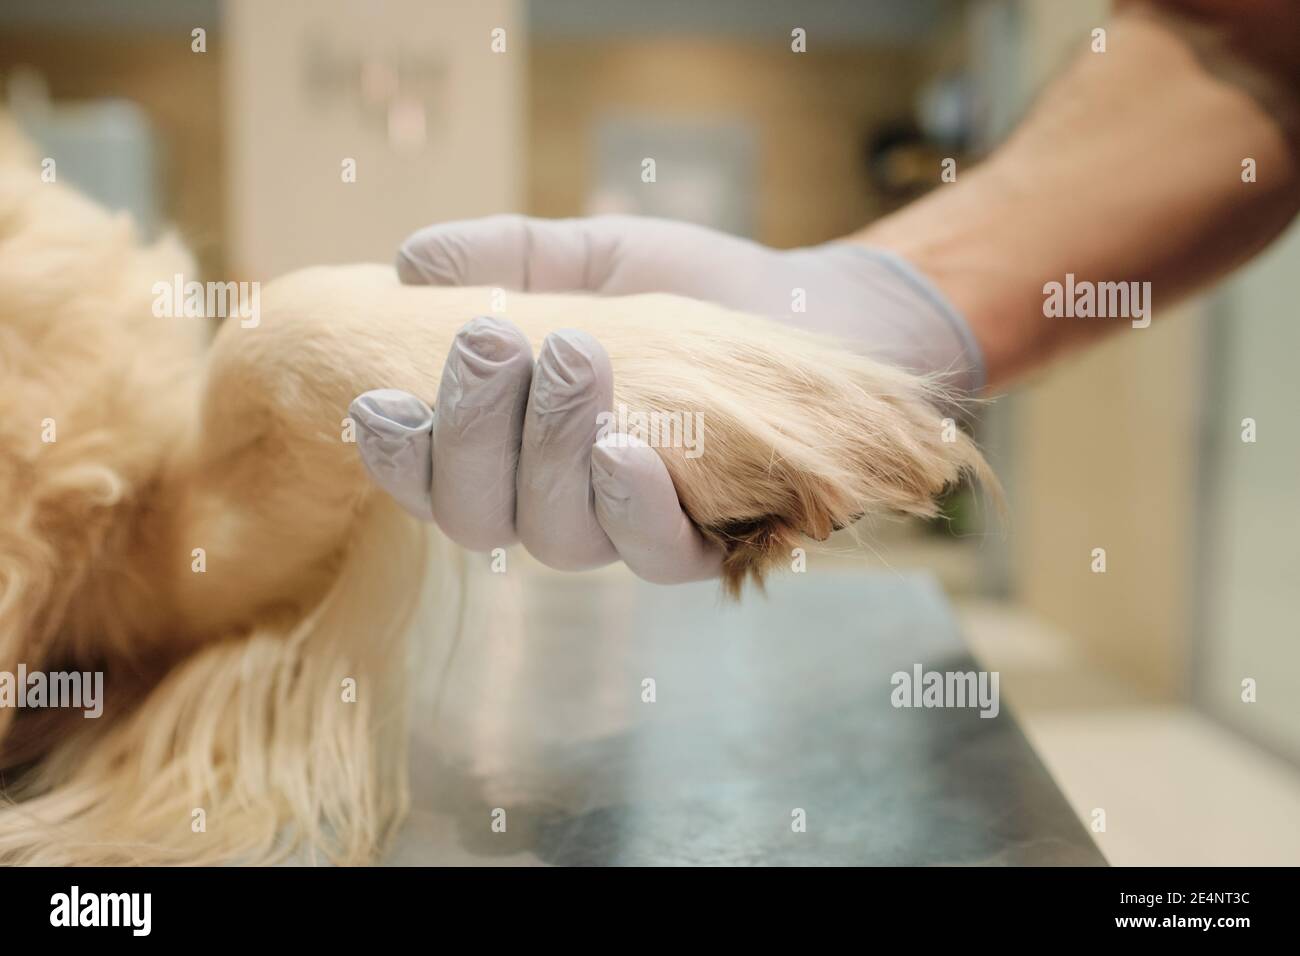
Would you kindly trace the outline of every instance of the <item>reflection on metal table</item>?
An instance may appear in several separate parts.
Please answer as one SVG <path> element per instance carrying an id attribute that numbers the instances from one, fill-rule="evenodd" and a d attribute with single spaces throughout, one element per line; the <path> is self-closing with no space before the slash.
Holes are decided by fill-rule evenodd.
<path id="1" fill-rule="evenodd" d="M 492 576 L 475 600 L 497 603 L 489 624 L 466 626 L 435 687 L 418 709 L 412 752 L 413 809 L 388 858 L 392 864 L 505 865 L 1104 864 L 1104 860 L 1003 704 L 995 718 L 981 717 L 978 708 L 896 708 L 891 701 L 895 671 L 976 671 L 940 589 L 928 576 L 838 570 L 778 577 L 739 604 L 724 601 L 714 583 L 666 589 L 635 582 L 628 576 L 528 573 Z M 653 680 L 654 702 L 646 702 L 646 680 Z"/>

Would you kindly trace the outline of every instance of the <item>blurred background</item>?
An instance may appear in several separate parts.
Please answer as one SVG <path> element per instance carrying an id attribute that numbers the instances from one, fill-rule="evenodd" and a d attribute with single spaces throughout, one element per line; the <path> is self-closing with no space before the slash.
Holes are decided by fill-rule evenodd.
<path id="1" fill-rule="evenodd" d="M 405 234 L 432 221 L 510 211 L 553 217 L 616 211 L 686 218 L 785 248 L 837 238 L 938 185 L 943 158 L 965 166 L 994 144 L 1107 13 L 1105 2 L 1044 0 L 659 0 L 478 0 L 474 3 L 328 0 L 8 0 L 0 9 L 0 64 L 8 105 L 68 179 L 108 204 L 132 211 L 149 232 L 175 225 L 192 245 L 208 278 L 264 279 L 305 264 L 389 260 Z M 878 524 L 864 543 L 835 538 L 809 564 L 929 569 L 942 580 L 977 656 L 1003 675 L 1003 691 L 1081 818 L 1102 806 L 1112 824 L 1094 836 L 1112 863 L 1297 863 L 1300 853 L 1300 487 L 1300 380 L 1291 369 L 1300 345 L 1294 302 L 1300 235 L 1295 228 L 1246 271 L 1143 332 L 1117 335 L 1093 351 L 1043 373 L 984 413 L 977 432 L 1006 484 L 1012 512 L 1007 527 L 991 526 L 971 494 L 955 495 L 944 522 Z M 640 188 L 640 159 L 653 154 L 659 167 L 655 189 Z M 790 52 L 793 28 L 806 30 L 807 54 Z M 1093 572 L 1093 549 L 1106 549 L 1106 573 Z M 1253 419 L 1257 440 L 1243 441 L 1244 419 Z M 340 175 L 354 161 L 355 183 Z"/>

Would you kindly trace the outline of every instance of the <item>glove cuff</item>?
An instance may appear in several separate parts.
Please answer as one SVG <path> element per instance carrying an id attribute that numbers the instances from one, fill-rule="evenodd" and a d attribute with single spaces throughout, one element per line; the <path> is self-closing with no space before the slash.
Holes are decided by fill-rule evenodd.
<path id="1" fill-rule="evenodd" d="M 888 361 L 921 373 L 938 375 L 956 398 L 976 397 L 986 384 L 986 369 L 982 351 L 965 319 L 933 282 L 909 262 L 892 251 L 845 242 L 835 242 L 821 248 L 851 261 L 865 295 L 864 307 L 870 309 L 875 352 Z"/>

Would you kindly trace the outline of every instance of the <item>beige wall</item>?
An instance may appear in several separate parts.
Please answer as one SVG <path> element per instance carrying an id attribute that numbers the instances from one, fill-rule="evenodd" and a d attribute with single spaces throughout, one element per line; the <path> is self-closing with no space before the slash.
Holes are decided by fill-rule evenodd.
<path id="1" fill-rule="evenodd" d="M 224 21 L 230 231 L 235 273 L 264 278 L 306 264 L 391 260 L 397 244 L 410 231 L 429 222 L 512 210 L 517 206 L 523 164 L 520 114 L 525 40 L 519 0 L 380 0 L 365 5 L 338 0 L 227 0 Z M 389 145 L 384 113 L 361 108 L 359 88 L 343 68 L 337 82 L 307 82 L 311 38 L 341 59 L 372 53 L 424 66 L 437 79 L 430 83 L 428 138 L 424 147 L 402 152 Z M 357 182 L 341 182 L 341 163 L 346 156 L 357 160 Z M 490 51 L 490 30 L 506 28 L 506 54 Z"/>
<path id="2" fill-rule="evenodd" d="M 528 191 L 529 210 L 536 215 L 561 216 L 581 214 L 592 177 L 593 125 L 604 116 L 742 120 L 757 129 L 759 152 L 756 239 L 784 247 L 819 242 L 856 230 L 883 210 L 866 182 L 864 134 L 875 124 L 909 114 L 913 94 L 927 66 L 915 51 L 845 47 L 800 57 L 781 46 L 721 38 L 704 40 L 666 37 L 591 41 L 539 40 L 531 50 L 528 89 L 530 161 Z"/>
<path id="3" fill-rule="evenodd" d="M 1051 370 L 1022 393 L 1016 410 L 1017 488 L 1012 530 L 1019 600 L 1084 645 L 1094 658 L 1160 697 L 1186 691 L 1189 620 L 1197 531 L 1194 523 L 1197 458 L 1197 420 L 1201 399 L 1201 319 L 1194 309 L 1160 315 L 1149 329 L 1125 329 L 1092 351 Z M 1106 573 L 1092 572 L 1092 549 L 1106 549 Z"/>

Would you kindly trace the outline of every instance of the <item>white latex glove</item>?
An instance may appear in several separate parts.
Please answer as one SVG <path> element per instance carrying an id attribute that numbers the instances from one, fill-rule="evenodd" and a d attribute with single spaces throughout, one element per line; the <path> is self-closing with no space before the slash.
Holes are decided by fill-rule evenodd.
<path id="1" fill-rule="evenodd" d="M 488 550 L 520 540 L 535 557 L 558 570 L 581 570 L 623 559 L 635 573 L 653 582 L 674 583 L 716 576 L 722 558 L 683 514 L 666 468 L 654 450 L 625 437 L 597 445 L 597 413 L 612 408 L 612 369 L 601 345 L 585 333 L 564 330 L 547 336 L 535 365 L 524 334 L 503 319 L 475 318 L 458 335 L 447 360 L 434 411 L 412 394 L 384 389 L 364 393 L 351 403 L 363 462 L 376 482 L 414 515 L 435 521 L 451 539 L 472 550 Z M 551 220 L 496 216 L 431 226 L 410 236 L 397 255 L 398 276 L 407 284 L 482 285 L 533 292 L 587 291 L 610 295 L 668 292 L 713 302 L 844 339 L 872 356 L 918 373 L 941 373 L 957 393 L 974 394 L 983 384 L 982 358 L 967 326 L 930 282 L 893 254 L 842 242 L 783 252 L 688 223 L 620 216 Z M 793 311 L 801 298 L 806 311 Z"/>

